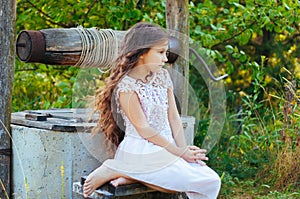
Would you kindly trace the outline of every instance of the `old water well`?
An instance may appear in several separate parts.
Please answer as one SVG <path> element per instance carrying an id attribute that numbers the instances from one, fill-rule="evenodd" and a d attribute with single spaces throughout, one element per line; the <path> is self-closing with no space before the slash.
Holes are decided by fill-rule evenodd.
<path id="1" fill-rule="evenodd" d="M 11 124 L 13 143 L 13 192 L 14 198 L 52 199 L 61 198 L 83 198 L 79 194 L 72 193 L 72 186 L 74 182 L 80 182 L 82 176 L 88 175 L 91 171 L 100 166 L 103 161 L 108 158 L 103 144 L 101 136 L 92 137 L 90 131 L 95 125 L 95 115 L 90 122 L 91 116 L 90 111 L 86 109 L 57 109 L 55 110 L 44 110 L 17 112 L 12 114 L 12 126 Z M 192 144 L 194 136 L 194 125 L 195 121 L 193 117 L 182 117 L 183 124 L 188 145 Z"/>

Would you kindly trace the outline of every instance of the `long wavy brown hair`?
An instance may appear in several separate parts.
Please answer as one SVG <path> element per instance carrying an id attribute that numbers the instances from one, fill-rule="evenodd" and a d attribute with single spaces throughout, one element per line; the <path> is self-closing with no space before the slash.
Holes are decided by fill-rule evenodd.
<path id="1" fill-rule="evenodd" d="M 120 143 L 123 139 L 125 134 L 123 130 L 118 126 L 115 120 L 113 115 L 112 104 L 112 99 L 115 87 L 122 78 L 136 66 L 139 60 L 140 56 L 148 52 L 150 48 L 154 46 L 162 43 L 168 41 L 168 35 L 163 29 L 156 25 L 149 23 L 142 22 L 138 23 L 128 30 L 124 37 L 122 42 L 121 49 L 117 58 L 112 67 L 109 77 L 105 79 L 103 88 L 96 91 L 95 111 L 100 113 L 100 117 L 97 126 L 93 129 L 93 133 L 103 133 L 105 137 L 106 145 L 110 152 L 114 152 L 116 148 Z"/>

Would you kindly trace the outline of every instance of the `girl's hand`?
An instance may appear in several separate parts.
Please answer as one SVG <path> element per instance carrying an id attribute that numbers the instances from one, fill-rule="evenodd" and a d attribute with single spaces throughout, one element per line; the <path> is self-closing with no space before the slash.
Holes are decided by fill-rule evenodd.
<path id="1" fill-rule="evenodd" d="M 206 152 L 208 152 L 204 149 L 200 149 L 199 147 L 195 146 L 188 146 L 184 148 L 184 152 L 182 153 L 181 157 L 188 162 L 195 163 L 197 163 L 203 166 L 206 165 L 202 160 L 208 161 L 208 157 L 206 157 Z"/>

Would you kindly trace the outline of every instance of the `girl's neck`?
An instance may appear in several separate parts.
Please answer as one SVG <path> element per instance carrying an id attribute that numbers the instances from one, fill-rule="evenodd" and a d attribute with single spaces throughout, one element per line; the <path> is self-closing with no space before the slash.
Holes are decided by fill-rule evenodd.
<path id="1" fill-rule="evenodd" d="M 147 70 L 145 67 L 141 66 L 137 66 L 133 68 L 128 74 L 130 76 L 136 79 L 143 79 L 152 71 Z"/>
<path id="2" fill-rule="evenodd" d="M 152 79 L 153 73 L 152 71 L 146 69 L 145 67 L 141 66 L 137 66 L 131 70 L 131 71 L 127 74 L 131 77 L 137 80 L 140 80 L 145 83 Z"/>

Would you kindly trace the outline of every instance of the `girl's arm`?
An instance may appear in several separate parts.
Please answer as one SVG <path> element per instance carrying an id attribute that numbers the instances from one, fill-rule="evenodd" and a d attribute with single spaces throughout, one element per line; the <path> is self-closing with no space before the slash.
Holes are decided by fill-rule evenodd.
<path id="1" fill-rule="evenodd" d="M 174 145 L 161 135 L 152 128 L 150 126 L 147 121 L 139 101 L 138 97 L 136 93 L 126 92 L 120 92 L 119 99 L 120 105 L 122 109 L 137 131 L 140 135 L 140 136 L 156 145 L 160 146 L 164 148 L 171 153 L 175 155 L 183 158 L 189 162 L 196 162 L 196 160 L 201 160 L 202 157 L 199 157 L 199 151 L 194 148 L 188 147 L 184 145 L 180 146 Z"/>
<path id="2" fill-rule="evenodd" d="M 172 134 L 177 146 L 180 147 L 187 147 L 185 138 L 184 131 L 180 117 L 178 112 L 174 95 L 172 90 L 170 89 L 168 89 L 168 102 L 169 106 L 168 113 L 168 117 L 172 132 Z M 201 161 L 197 161 L 200 160 L 208 160 L 208 159 L 205 154 L 207 150 L 203 149 L 198 148 L 200 147 L 194 146 L 188 146 L 189 149 L 193 151 L 197 151 L 196 154 L 197 152 L 196 156 L 200 158 L 195 159 L 193 160 L 197 162 L 201 165 L 205 165 L 206 164 Z"/>
<path id="3" fill-rule="evenodd" d="M 170 89 L 168 89 L 168 105 L 169 103 L 168 116 L 169 121 L 172 131 L 173 137 L 178 147 L 186 147 L 186 142 L 183 128 L 181 119 L 180 118 L 176 105 L 175 98 L 172 90 Z"/>
<path id="4" fill-rule="evenodd" d="M 152 128 L 150 126 L 147 121 L 143 111 L 140 104 L 137 94 L 135 92 L 133 93 L 126 92 L 121 92 L 120 95 L 119 99 L 120 105 L 122 109 L 137 131 L 140 135 L 140 136 L 149 141 L 159 146 L 163 147 L 173 154 L 176 155 L 180 155 L 178 154 L 183 153 L 183 149 L 181 149 L 173 144 L 172 144 L 166 139 L 158 133 Z"/>

